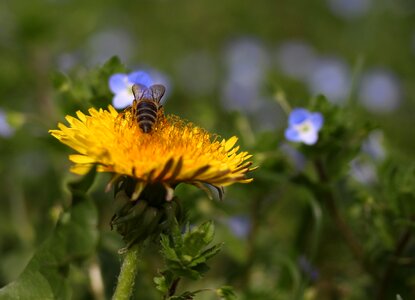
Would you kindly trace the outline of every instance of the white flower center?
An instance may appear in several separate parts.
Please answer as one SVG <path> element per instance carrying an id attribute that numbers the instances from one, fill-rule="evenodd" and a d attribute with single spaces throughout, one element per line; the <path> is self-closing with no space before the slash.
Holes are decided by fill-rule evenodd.
<path id="1" fill-rule="evenodd" d="M 305 120 L 304 122 L 295 126 L 295 128 L 298 132 L 300 140 L 305 143 L 309 145 L 314 144 L 317 140 L 318 137 L 316 128 L 313 123 L 309 120 Z"/>
<path id="2" fill-rule="evenodd" d="M 302 123 L 297 125 L 295 125 L 296 130 L 301 134 L 305 134 L 313 130 L 313 126 L 309 120 L 307 120 Z"/>

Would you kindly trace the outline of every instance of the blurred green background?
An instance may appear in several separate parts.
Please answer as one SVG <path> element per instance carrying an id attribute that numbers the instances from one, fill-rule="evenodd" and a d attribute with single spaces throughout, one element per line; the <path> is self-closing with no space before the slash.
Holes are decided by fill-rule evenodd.
<path id="1" fill-rule="evenodd" d="M 303 1 L 298 0 L 226 1 L 135 1 L 8 0 L 0 2 L 0 153 L 1 189 L 0 214 L 0 286 L 4 285 L 18 276 L 39 244 L 49 235 L 68 198 L 64 185 L 70 176 L 67 155 L 71 152 L 47 134 L 67 114 L 73 114 L 78 109 L 86 110 L 90 104 L 82 100 L 94 95 L 94 105 L 104 107 L 112 101 L 108 89 L 103 92 L 79 88 L 92 82 L 90 70 L 94 70 L 115 55 L 131 70 L 146 70 L 168 87 L 166 112 L 176 114 L 224 137 L 239 135 L 242 146 L 254 153 L 261 152 L 264 140 L 276 150 L 284 144 L 282 132 L 288 119 L 275 99 L 275 93 L 284 94 L 291 106 L 306 106 L 310 97 L 322 93 L 337 106 L 352 105 L 355 120 L 371 120 L 381 128 L 378 132 L 386 142 L 388 153 L 410 160 L 414 158 L 415 74 L 415 2 L 408 0 L 347 0 Z M 250 185 L 230 187 L 223 203 L 210 202 L 201 191 L 185 187 L 178 190 L 189 209 L 190 220 L 196 223 L 206 219 L 215 219 L 217 226 L 217 241 L 225 241 L 224 251 L 213 262 L 212 270 L 197 286 L 202 287 L 232 284 L 243 299 L 291 299 L 299 290 L 302 297 L 313 299 L 366 299 L 364 295 L 371 294 L 368 281 L 336 234 L 325 235 L 324 248 L 312 264 L 305 256 L 308 237 L 301 228 L 308 195 L 292 186 L 259 180 Z M 94 190 L 94 199 L 100 210 L 101 240 L 96 260 L 100 263 L 107 295 L 111 295 L 120 262 L 116 252 L 122 245 L 120 238 L 108 228 L 112 210 L 111 195 L 103 192 L 108 176 L 102 175 Z M 149 255 L 149 260 L 141 267 L 146 275 L 139 279 L 140 299 L 158 299 L 151 281 L 157 270 L 157 255 Z M 81 267 L 73 270 L 73 284 L 80 287 L 74 292 L 75 299 L 89 299 L 93 297 L 88 284 L 88 272 Z"/>

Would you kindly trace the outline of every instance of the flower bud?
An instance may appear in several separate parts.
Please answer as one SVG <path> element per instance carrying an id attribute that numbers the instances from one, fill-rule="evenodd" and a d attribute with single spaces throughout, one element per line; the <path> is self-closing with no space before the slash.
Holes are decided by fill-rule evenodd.
<path id="1" fill-rule="evenodd" d="M 165 199 L 168 192 L 166 187 L 161 184 L 147 184 L 140 194 L 137 200 L 132 200 L 136 184 L 135 180 L 129 177 L 125 177 L 117 183 L 117 190 L 115 195 L 116 207 L 114 215 L 111 220 L 111 228 L 114 228 L 123 238 L 126 243 L 126 248 L 130 248 L 133 244 L 141 242 L 152 236 L 158 235 L 163 231 L 169 230 L 171 218 L 175 218 L 179 223 L 183 223 L 184 215 L 182 207 L 178 198 L 176 197 L 167 202 Z"/>

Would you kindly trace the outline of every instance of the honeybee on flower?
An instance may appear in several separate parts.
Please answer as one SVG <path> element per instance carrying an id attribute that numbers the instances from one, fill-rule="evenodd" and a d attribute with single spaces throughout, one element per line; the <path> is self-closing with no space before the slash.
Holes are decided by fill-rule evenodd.
<path id="1" fill-rule="evenodd" d="M 205 130 L 174 115 L 165 115 L 162 109 L 158 110 L 157 116 L 152 126 L 151 134 L 146 133 L 147 122 L 140 124 L 140 108 L 136 104 L 145 97 L 159 101 L 164 93 L 164 88 L 158 85 L 151 87 L 152 81 L 141 82 L 135 89 L 136 97 L 134 97 L 131 85 L 131 95 L 126 95 L 121 89 L 121 84 L 130 84 L 133 77 L 132 73 L 128 75 L 114 74 L 109 81 L 111 90 L 120 92 L 114 96 L 114 102 L 120 104 L 122 99 L 130 98 L 136 100 L 135 109 L 127 109 L 120 113 L 111 105 L 106 109 L 89 108 L 88 115 L 78 111 L 75 117 L 67 116 L 68 126 L 60 123 L 57 130 L 50 130 L 50 134 L 79 153 L 68 156 L 74 164 L 70 171 L 79 174 L 85 174 L 93 165 L 97 165 L 99 172 L 112 172 L 116 177 L 125 176 L 133 178 L 143 188 L 147 184 L 161 183 L 167 188 L 175 187 L 179 183 L 186 182 L 205 189 L 202 185 L 209 184 L 219 189 L 236 182 L 246 183 L 253 181 L 245 175 L 253 169 L 249 160 L 253 156 L 246 152 L 239 152 L 239 146 L 235 146 L 238 139 L 234 136 L 228 139 L 221 139 Z M 144 81 L 150 78 L 143 75 Z M 150 89 L 143 88 L 150 84 Z"/>

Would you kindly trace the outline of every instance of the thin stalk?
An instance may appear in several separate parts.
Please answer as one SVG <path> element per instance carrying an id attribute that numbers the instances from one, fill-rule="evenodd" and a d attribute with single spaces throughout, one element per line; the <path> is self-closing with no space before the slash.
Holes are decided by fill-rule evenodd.
<path id="1" fill-rule="evenodd" d="M 244 273 L 242 277 L 242 285 L 247 288 L 249 285 L 251 270 L 255 260 L 256 240 L 260 226 L 260 212 L 263 200 L 263 198 L 260 198 L 252 202 L 251 211 L 251 227 L 247 239 L 247 259 L 246 264 L 244 268 Z"/>
<path id="2" fill-rule="evenodd" d="M 172 283 L 169 289 L 168 293 L 168 297 L 174 296 L 176 292 L 176 290 L 180 281 L 181 278 L 179 277 L 177 277 Z M 163 298 L 166 299 L 167 299 L 167 297 Z"/>
<path id="3" fill-rule="evenodd" d="M 393 278 L 396 266 L 396 262 L 399 257 L 404 251 L 407 245 L 410 241 L 413 229 L 410 227 L 408 227 L 397 242 L 393 254 L 386 267 L 383 275 L 381 279 L 377 295 L 377 299 L 381 300 L 386 299 L 386 292 L 388 289 L 391 279 Z M 411 220 L 414 221 L 415 217 L 412 217 Z"/>
<path id="4" fill-rule="evenodd" d="M 129 300 L 133 292 L 136 274 L 137 274 L 141 244 L 136 243 L 127 250 L 121 269 L 118 279 L 118 282 L 114 294 L 112 298 L 114 300 Z"/>
<path id="5" fill-rule="evenodd" d="M 90 286 L 91 290 L 94 300 L 105 300 L 105 290 L 101 270 L 97 257 L 94 257 L 94 258 L 89 267 L 88 272 L 89 277 L 90 281 Z"/>
<path id="6" fill-rule="evenodd" d="M 286 98 L 285 94 L 283 90 L 279 90 L 275 93 L 274 98 L 276 101 L 280 106 L 283 111 L 287 116 L 290 115 L 291 109 L 291 107 L 289 103 Z"/>
<path id="7" fill-rule="evenodd" d="M 335 198 L 334 193 L 329 189 L 326 194 L 326 206 L 329 213 L 336 227 L 346 244 L 349 248 L 356 260 L 358 261 L 362 268 L 376 280 L 378 277 L 376 273 L 366 260 L 363 248 L 359 241 L 356 238 L 353 232 L 344 219 L 338 209 Z M 320 181 L 320 182 L 325 183 L 330 183 L 330 178 L 329 178 L 323 163 L 321 160 L 316 160 L 314 163 L 315 168 Z"/>

